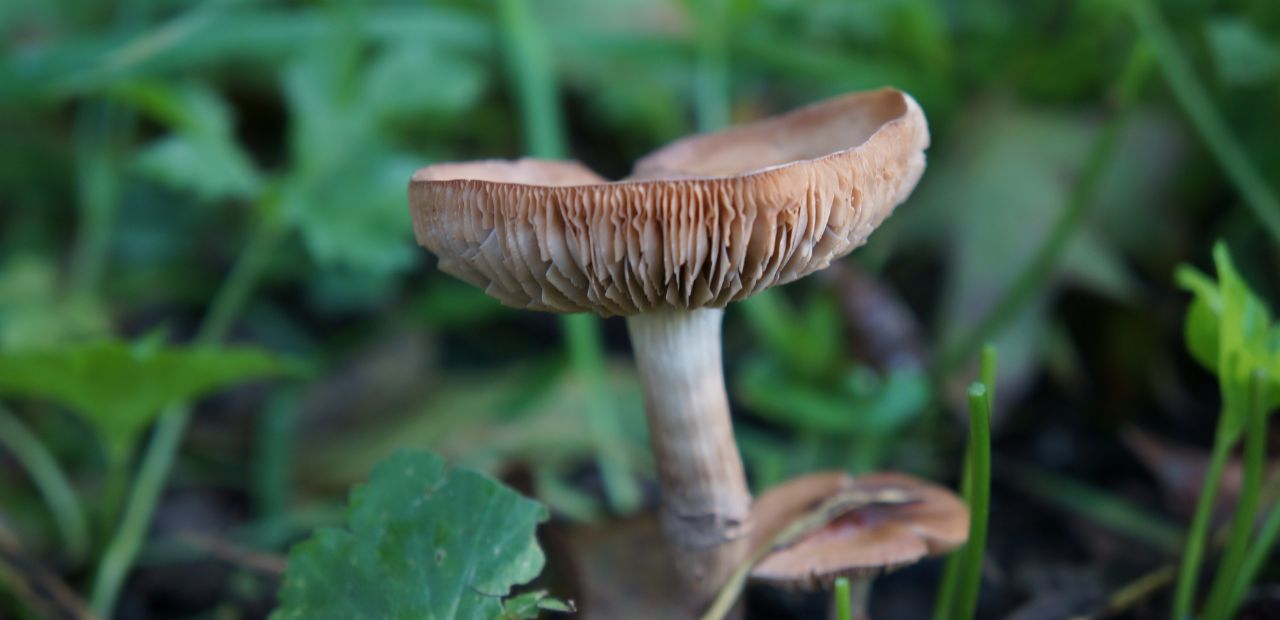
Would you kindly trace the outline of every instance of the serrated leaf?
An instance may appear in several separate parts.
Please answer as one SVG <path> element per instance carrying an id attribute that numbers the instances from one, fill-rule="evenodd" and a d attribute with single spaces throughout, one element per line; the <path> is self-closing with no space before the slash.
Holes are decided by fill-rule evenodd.
<path id="1" fill-rule="evenodd" d="M 503 602 L 514 586 L 529 582 L 540 573 L 545 559 L 535 537 L 536 526 L 548 517 L 546 508 L 484 475 L 464 468 L 447 469 L 442 458 L 424 451 L 402 451 L 376 465 L 367 483 L 352 491 L 345 528 L 323 528 L 291 550 L 284 582 L 279 594 L 281 605 L 271 616 L 276 620 L 304 619 L 311 620 L 365 618 L 497 619 L 506 617 Z M 511 600 L 523 607 L 533 599 L 524 595 Z"/>
<path id="2" fill-rule="evenodd" d="M 284 85 L 293 120 L 291 140 L 294 170 L 282 186 L 282 213 L 300 233 L 310 255 L 324 267 L 338 267 L 380 275 L 402 271 L 420 254 L 413 251 L 411 223 L 406 214 L 405 183 L 420 162 L 409 156 L 396 153 L 378 137 L 375 126 L 375 110 L 360 97 L 355 75 L 356 50 L 353 42 L 343 39 L 322 53 L 312 53 L 286 71 Z"/>
<path id="3" fill-rule="evenodd" d="M 56 402 L 84 418 L 98 433 L 109 453 L 116 456 L 127 455 L 139 435 L 164 407 L 174 402 L 195 399 L 245 380 L 284 374 L 289 366 L 281 359 L 256 349 L 204 347 L 136 347 L 121 341 L 101 341 L 62 349 L 0 354 L 0 392 Z"/>
<path id="4" fill-rule="evenodd" d="M 380 274 L 398 272 L 410 266 L 418 255 L 411 240 L 412 232 L 405 201 L 405 180 L 411 177 L 416 165 L 411 158 L 370 151 L 366 158 L 354 158 L 326 171 L 314 170 L 302 171 L 283 187 L 282 211 L 299 231 L 310 255 L 323 266 Z"/>
<path id="5" fill-rule="evenodd" d="M 232 197 L 250 200 L 262 186 L 259 175 L 238 147 L 226 138 L 179 134 L 158 139 L 145 148 L 138 156 L 138 167 L 145 174 L 170 187 L 191 192 L 202 200 L 213 201 Z"/>
<path id="6" fill-rule="evenodd" d="M 173 133 L 155 140 L 138 155 L 138 166 L 142 172 L 173 188 L 192 192 L 205 201 L 228 198 L 251 199 L 260 191 L 263 183 L 261 174 L 236 140 L 231 108 L 217 92 L 205 85 L 197 83 L 174 85 L 152 82 L 127 84 L 112 91 L 116 98 L 130 103 L 158 121 L 170 127 Z"/>
<path id="7" fill-rule="evenodd" d="M 484 91 L 486 74 L 483 66 L 458 54 L 421 40 L 410 40 L 396 43 L 374 59 L 367 69 L 362 92 L 364 100 L 376 117 L 392 119 L 455 115 L 473 107 Z"/>

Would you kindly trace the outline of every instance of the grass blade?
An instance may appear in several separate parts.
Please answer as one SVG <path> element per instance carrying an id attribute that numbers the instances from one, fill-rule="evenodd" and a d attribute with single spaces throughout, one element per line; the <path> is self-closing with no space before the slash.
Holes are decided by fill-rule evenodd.
<path id="1" fill-rule="evenodd" d="M 1205 620 L 1226 620 L 1234 616 L 1234 612 L 1240 601 L 1237 593 L 1242 594 L 1248 583 L 1239 584 L 1254 527 L 1260 497 L 1266 457 L 1267 417 L 1262 401 L 1263 376 L 1256 370 L 1250 377 L 1250 398 L 1249 427 L 1245 434 L 1244 469 L 1242 487 L 1231 523 L 1228 543 L 1218 566 L 1217 571 L 1204 612 Z"/>
<path id="2" fill-rule="evenodd" d="M 1111 167 L 1121 133 L 1129 118 L 1128 112 L 1146 80 L 1152 59 L 1144 46 L 1134 46 L 1115 88 L 1116 109 L 1099 132 L 1090 150 L 1079 179 L 1044 241 L 992 307 L 967 334 L 945 349 L 940 357 L 937 376 L 947 376 L 968 360 L 981 344 L 993 338 L 1019 314 L 1049 280 L 1098 197 L 1105 174 Z"/>
<path id="3" fill-rule="evenodd" d="M 83 559 L 88 549 L 88 522 L 81 504 L 71 484 L 54 457 L 36 435 L 18 418 L 5 408 L 0 407 L 0 442 L 27 471 L 49 508 L 70 556 L 78 561 Z"/>
<path id="4" fill-rule="evenodd" d="M 1175 96 L 1203 141 L 1251 210 L 1260 221 L 1276 243 L 1280 243 L 1280 200 L 1237 141 L 1203 85 L 1195 74 L 1158 10 L 1150 0 L 1134 0 L 1128 3 L 1133 18 L 1142 36 L 1151 46 L 1161 70 Z"/>
<path id="5" fill-rule="evenodd" d="M 1226 462 L 1235 441 L 1223 423 L 1227 417 L 1224 413 L 1220 418 L 1211 454 L 1210 462 L 1199 497 L 1196 504 L 1192 522 L 1188 531 L 1181 564 L 1179 570 L 1171 617 L 1175 620 L 1188 620 L 1191 616 L 1191 609 L 1195 594 L 1197 577 L 1204 553 L 1211 514 L 1219 483 Z"/>
<path id="6" fill-rule="evenodd" d="M 846 577 L 840 577 L 835 582 L 835 588 L 834 592 L 835 600 L 836 620 L 853 620 L 852 603 L 852 596 L 849 579 Z"/>
<path id="7" fill-rule="evenodd" d="M 1073 479 L 1029 466 L 1012 465 L 1002 470 L 1002 475 L 1025 492 L 1068 511 L 1096 522 L 1110 530 L 1155 549 L 1171 554 L 1176 554 L 1182 542 L 1182 533 L 1176 524 L 1132 502 Z"/>
<path id="8" fill-rule="evenodd" d="M 962 581 L 961 573 L 966 567 L 967 547 L 953 554 L 947 559 L 940 584 L 933 614 L 933 620 L 947 620 L 953 617 L 953 613 L 956 609 L 956 591 Z M 970 413 L 971 426 L 962 465 L 961 496 L 970 507 L 971 521 L 970 535 L 972 536 L 974 523 L 974 482 L 975 478 L 974 465 L 976 460 L 975 451 L 981 449 L 987 451 L 986 457 L 989 470 L 989 407 L 988 411 L 987 439 L 977 438 L 978 431 L 974 418 L 974 411 L 971 406 Z M 984 387 L 987 404 L 994 402 L 994 388 L 997 370 L 997 350 L 989 344 L 983 347 L 979 375 L 980 384 Z M 987 477 L 989 483 L 989 471 Z"/>
<path id="9" fill-rule="evenodd" d="M 968 390 L 970 421 L 969 452 L 971 456 L 969 472 L 970 490 L 970 522 L 968 542 L 961 551 L 962 557 L 957 576 L 955 618 L 972 618 L 976 614 L 985 550 L 989 510 L 991 473 L 990 436 L 990 419 L 991 405 L 990 394 L 986 386 L 980 382 L 975 382 Z"/>

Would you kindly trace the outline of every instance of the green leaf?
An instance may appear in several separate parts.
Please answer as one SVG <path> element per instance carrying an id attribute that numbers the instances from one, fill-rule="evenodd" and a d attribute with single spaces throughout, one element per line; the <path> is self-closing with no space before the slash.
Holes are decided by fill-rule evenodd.
<path id="1" fill-rule="evenodd" d="M 1249 20 L 1239 17 L 1222 17 L 1209 20 L 1205 27 L 1206 42 L 1218 74 L 1229 84 L 1240 86 L 1254 86 L 1263 84 L 1280 73 L 1280 44 L 1268 39 Z"/>
<path id="2" fill-rule="evenodd" d="M 909 369 L 893 370 L 882 378 L 867 368 L 857 368 L 849 373 L 843 385 L 835 387 L 809 383 L 787 375 L 776 363 L 763 359 L 756 359 L 746 365 L 736 386 L 739 397 L 761 417 L 796 430 L 845 436 L 892 433 L 902 428 L 922 412 L 929 399 L 928 381 L 919 371 Z"/>
<path id="3" fill-rule="evenodd" d="M 279 358 L 252 348 L 183 347 L 135 347 L 121 341 L 102 341 L 61 349 L 0 354 L 0 392 L 28 397 L 47 399 L 64 406 L 86 419 L 96 430 L 110 454 L 116 456 L 127 455 L 139 435 L 164 407 L 174 402 L 195 399 L 242 381 L 286 373 L 289 366 Z"/>
<path id="4" fill-rule="evenodd" d="M 741 303 L 745 315 L 755 333 L 773 354 L 785 360 L 786 366 L 810 377 L 820 375 L 837 364 L 841 355 L 841 339 L 831 335 L 839 333 L 841 328 L 838 310 L 829 298 L 816 299 L 800 312 L 790 306 L 779 291 L 760 293 Z"/>
<path id="5" fill-rule="evenodd" d="M 1242 432 L 1248 415 L 1250 376 L 1261 371 L 1264 382 L 1265 409 L 1269 411 L 1280 405 L 1280 326 L 1273 324 L 1271 315 L 1265 304 L 1248 286 L 1236 269 L 1225 245 L 1219 241 L 1213 251 L 1218 280 L 1216 281 L 1188 266 L 1181 267 L 1176 274 L 1177 283 L 1194 295 L 1186 317 L 1185 336 L 1188 347 L 1195 359 L 1219 377 L 1227 433 L 1236 438 Z"/>
<path id="6" fill-rule="evenodd" d="M 1177 270 L 1176 277 L 1177 281 L 1183 288 L 1192 292 L 1194 296 L 1188 311 L 1184 329 L 1184 335 L 1188 348 L 1194 359 L 1211 372 L 1217 373 L 1218 363 L 1219 333 L 1219 316 L 1221 312 L 1221 298 L 1216 283 L 1206 275 L 1192 267 L 1184 265 Z"/>
<path id="7" fill-rule="evenodd" d="M 455 115 L 475 106 L 486 86 L 486 73 L 483 66 L 460 55 L 420 39 L 410 39 L 391 46 L 369 65 L 362 92 L 371 112 L 381 118 L 398 119 L 417 119 Z"/>
<path id="8" fill-rule="evenodd" d="M 402 451 L 376 465 L 367 483 L 353 490 L 348 507 L 346 528 L 323 528 L 292 549 L 274 620 L 305 619 L 389 618 L 476 619 L 525 618 L 531 615 L 509 615 L 503 604 L 514 586 L 529 582 L 540 573 L 545 559 L 535 537 L 536 526 L 549 517 L 546 508 L 480 473 L 461 468 L 446 469 L 444 459 L 425 451 Z M 513 607 L 526 611 L 540 600 L 528 595 L 512 598 Z"/>
<path id="9" fill-rule="evenodd" d="M 192 192 L 201 199 L 210 201 L 228 198 L 251 199 L 261 190 L 263 182 L 260 172 L 237 142 L 231 109 L 217 92 L 203 84 L 191 83 L 176 86 L 153 82 L 135 82 L 113 90 L 116 98 L 132 104 L 156 120 L 169 126 L 174 133 L 155 140 L 138 155 L 138 166 L 142 172 L 173 188 Z"/>
<path id="10" fill-rule="evenodd" d="M 344 37 L 323 50 L 309 54 L 285 72 L 284 85 L 293 121 L 291 140 L 294 169 L 282 186 L 282 210 L 288 220 L 297 228 L 310 255 L 323 267 L 340 268 L 374 274 L 387 274 L 402 271 L 420 256 L 411 243 L 412 230 L 406 207 L 405 186 L 421 159 L 395 152 L 377 135 L 375 108 L 361 97 L 355 69 L 358 45 Z"/>

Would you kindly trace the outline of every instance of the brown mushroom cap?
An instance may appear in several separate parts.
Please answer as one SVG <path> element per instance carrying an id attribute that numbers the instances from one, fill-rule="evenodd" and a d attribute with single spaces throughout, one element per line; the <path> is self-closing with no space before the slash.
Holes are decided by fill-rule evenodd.
<path id="1" fill-rule="evenodd" d="M 758 544 L 766 544 L 779 529 L 833 495 L 846 490 L 873 492 L 891 489 L 904 491 L 915 500 L 901 504 L 875 504 L 853 510 L 792 545 L 772 552 L 752 570 L 751 578 L 784 587 L 809 590 L 829 587 L 836 578 L 843 576 L 855 577 L 873 575 L 912 564 L 927 556 L 944 554 L 964 544 L 968 536 L 969 516 L 966 505 L 948 489 L 904 474 L 889 472 L 868 474 L 854 478 L 842 473 L 825 472 L 795 479 L 767 492 L 757 499 L 753 512 Z"/>
<path id="2" fill-rule="evenodd" d="M 662 308 L 718 307 L 823 268 L 865 242 L 870 234 L 913 189 L 925 166 L 923 151 L 930 142 L 925 117 L 913 99 L 900 91 L 885 89 L 833 98 L 774 118 L 676 142 L 640 161 L 631 179 L 608 183 L 577 163 L 525 160 L 432 165 L 417 171 L 409 187 L 410 204 L 417 241 L 437 255 L 441 269 L 476 285 L 509 306 L 546 311 L 630 315 Z"/>

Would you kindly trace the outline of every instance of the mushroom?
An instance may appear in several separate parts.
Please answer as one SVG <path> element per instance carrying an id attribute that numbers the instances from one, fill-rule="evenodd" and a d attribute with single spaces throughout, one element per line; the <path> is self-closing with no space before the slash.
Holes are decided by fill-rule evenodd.
<path id="1" fill-rule="evenodd" d="M 591 312 L 603 316 L 625 316 L 646 398 L 646 411 L 661 491 L 663 529 L 694 606 L 705 604 L 748 550 L 751 500 L 732 430 L 721 362 L 720 329 L 724 305 L 804 276 L 857 248 L 913 189 L 924 169 L 929 138 L 925 119 L 914 99 L 898 90 L 886 89 L 837 97 L 767 120 L 680 140 L 638 162 L 630 178 L 609 183 L 577 163 L 528 159 L 432 165 L 414 173 L 408 196 L 417 241 L 438 256 L 440 269 L 472 283 L 511 307 L 554 312 Z"/>
<path id="2" fill-rule="evenodd" d="M 968 538 L 969 512 L 963 501 L 948 489 L 904 474 L 891 472 L 875 473 L 852 477 L 842 472 L 823 472 L 794 479 L 766 492 L 757 499 L 754 514 L 757 527 L 753 537 L 755 548 L 762 548 L 770 543 L 775 533 L 828 498 L 843 492 L 856 491 L 872 495 L 889 491 L 901 492 L 909 502 L 873 503 L 848 511 L 790 546 L 774 550 L 752 569 L 751 579 L 788 589 L 811 590 L 827 589 L 838 577 L 848 577 L 854 583 L 855 611 L 862 610 L 858 618 L 865 617 L 865 602 L 871 580 L 878 574 L 913 564 L 928 556 L 943 555 L 963 545 Z"/>

